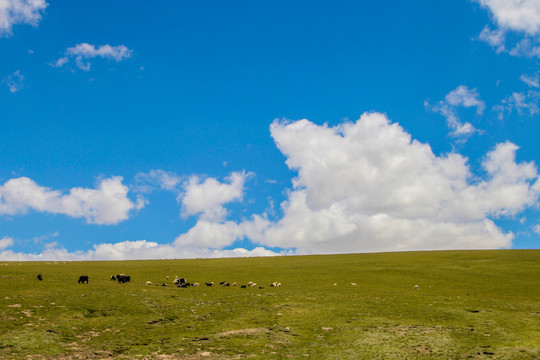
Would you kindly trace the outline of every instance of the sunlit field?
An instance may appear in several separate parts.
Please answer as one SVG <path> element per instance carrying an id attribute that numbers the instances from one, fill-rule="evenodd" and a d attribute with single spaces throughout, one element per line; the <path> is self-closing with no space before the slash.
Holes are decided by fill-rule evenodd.
<path id="1" fill-rule="evenodd" d="M 529 359 L 540 358 L 540 250 L 507 250 L 501 251 L 467 251 L 417 252 L 261 258 L 92 262 L 0 262 L 0 359 L 244 359 Z M 201 286 L 178 288 L 172 283 L 176 275 Z M 110 280 L 111 275 L 130 274 L 131 282 L 122 284 Z M 89 275 L 89 284 L 78 284 L 80 275 Z M 281 282 L 281 287 L 270 287 L 273 282 Z M 241 288 L 253 281 L 257 286 Z M 228 281 L 230 286 L 219 286 L 222 281 Z M 43 281 L 36 279 L 41 272 Z"/>

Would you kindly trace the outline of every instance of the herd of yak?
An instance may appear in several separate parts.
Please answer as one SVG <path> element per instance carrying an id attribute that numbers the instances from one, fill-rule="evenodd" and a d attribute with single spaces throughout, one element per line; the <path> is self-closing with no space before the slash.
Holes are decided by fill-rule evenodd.
<path id="1" fill-rule="evenodd" d="M 187 282 L 186 278 L 180 278 L 176 276 L 173 282 L 173 284 L 180 288 L 185 288 L 193 286 L 200 286 L 197 282 L 193 283 Z M 110 277 L 110 281 L 116 281 L 119 283 L 127 283 L 131 281 L 131 276 L 124 274 L 117 274 Z M 81 275 L 78 280 L 78 284 L 89 283 L 89 276 L 85 275 Z M 253 282 L 250 282 L 246 285 L 240 285 L 241 288 L 253 287 L 257 287 L 257 284 Z M 218 284 L 226 287 L 231 286 L 231 285 L 228 281 L 223 281 Z M 280 287 L 281 283 L 275 282 L 269 285 L 272 287 Z M 42 281 L 43 277 L 42 273 L 37 275 L 38 280 Z M 208 287 L 213 286 L 215 282 L 204 283 Z M 151 281 L 147 281 L 145 285 L 152 285 Z M 232 286 L 237 286 L 237 282 L 233 282 Z M 169 286 L 165 282 L 162 286 Z M 264 287 L 259 286 L 260 290 Z M 160 286 L 157 283 L 156 286 Z M 168 275 L 166 278 L 169 279 Z"/>

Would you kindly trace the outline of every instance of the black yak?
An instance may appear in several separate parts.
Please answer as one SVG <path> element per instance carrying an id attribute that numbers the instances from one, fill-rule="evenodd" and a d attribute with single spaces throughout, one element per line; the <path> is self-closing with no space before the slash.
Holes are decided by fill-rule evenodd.
<path id="1" fill-rule="evenodd" d="M 117 282 L 119 283 L 123 283 L 130 282 L 130 276 L 128 275 L 122 274 L 118 274 L 116 277 Z"/>

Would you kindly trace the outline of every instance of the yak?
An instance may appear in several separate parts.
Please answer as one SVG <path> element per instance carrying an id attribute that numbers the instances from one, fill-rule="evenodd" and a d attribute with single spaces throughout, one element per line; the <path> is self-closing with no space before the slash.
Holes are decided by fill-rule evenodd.
<path id="1" fill-rule="evenodd" d="M 177 286 L 186 284 L 187 281 L 186 278 L 181 278 L 175 277 L 175 280 L 172 282 Z"/>
<path id="2" fill-rule="evenodd" d="M 117 282 L 120 283 L 125 283 L 130 282 L 130 276 L 125 274 L 118 274 L 116 277 Z"/>
<path id="3" fill-rule="evenodd" d="M 89 282 L 89 277 L 84 275 L 82 276 L 80 276 L 78 282 L 79 284 L 84 283 L 88 284 Z"/>

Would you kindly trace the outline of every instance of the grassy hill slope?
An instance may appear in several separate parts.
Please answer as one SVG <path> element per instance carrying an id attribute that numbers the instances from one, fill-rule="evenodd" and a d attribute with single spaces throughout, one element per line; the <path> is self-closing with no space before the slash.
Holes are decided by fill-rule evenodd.
<path id="1" fill-rule="evenodd" d="M 502 251 L 465 251 L 419 252 L 227 259 L 92 262 L 0 262 L 0 359 L 239 359 L 246 358 L 269 359 L 527 359 L 540 358 L 540 250 L 506 250 Z M 183 289 L 172 285 L 175 274 L 202 286 Z M 109 280 L 110 275 L 124 273 L 131 276 L 131 283 L 119 284 Z M 76 283 L 80 275 L 89 275 L 89 285 Z M 238 286 L 220 287 L 219 281 L 237 282 Z M 239 288 L 250 281 L 258 283 L 256 288 Z M 281 282 L 281 287 L 270 287 L 271 282 Z M 209 281 L 216 283 L 213 287 L 204 286 Z M 36 278 L 38 273 L 43 274 L 43 282 Z"/>

